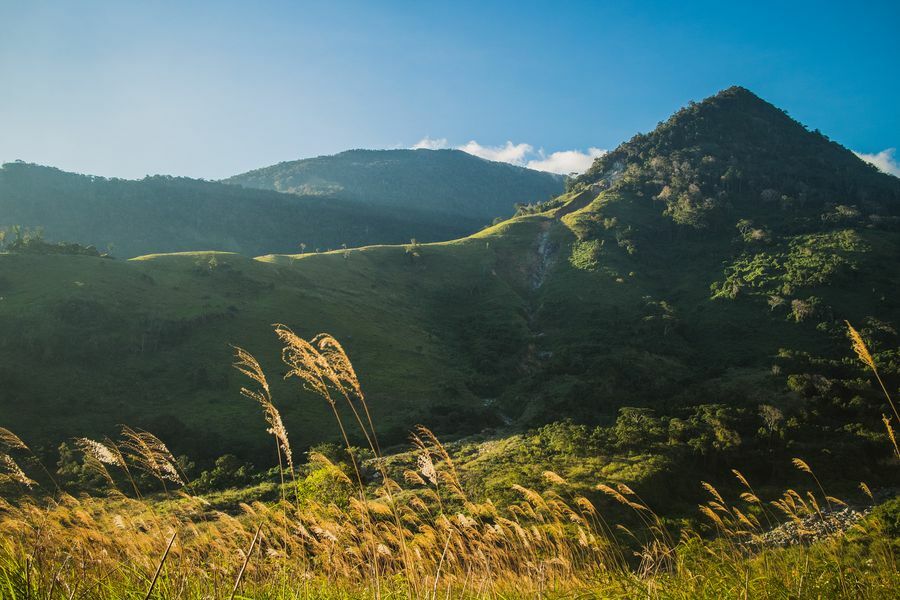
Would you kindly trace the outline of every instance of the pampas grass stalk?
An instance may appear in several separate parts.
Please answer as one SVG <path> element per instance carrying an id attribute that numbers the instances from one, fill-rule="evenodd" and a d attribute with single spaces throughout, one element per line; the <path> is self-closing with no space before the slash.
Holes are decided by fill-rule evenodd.
<path id="1" fill-rule="evenodd" d="M 172 533 L 172 535 L 160 559 L 144 600 L 149 600 L 163 567 L 165 562 L 174 543 L 177 535 L 177 531 Z"/>
<path id="2" fill-rule="evenodd" d="M 900 414 L 878 371 L 875 361 L 862 337 L 856 329 L 847 321 L 845 321 L 852 344 L 853 349 L 859 359 L 868 366 L 875 376 L 898 423 L 900 423 Z M 883 421 L 889 438 L 893 446 L 896 456 L 900 459 L 900 449 L 890 423 L 890 419 L 883 416 Z"/>
<path id="3" fill-rule="evenodd" d="M 255 534 L 247 551 L 239 572 L 228 600 L 233 600 L 238 589 L 246 568 L 249 562 L 251 557 L 262 527 L 262 522 L 257 527 Z"/>

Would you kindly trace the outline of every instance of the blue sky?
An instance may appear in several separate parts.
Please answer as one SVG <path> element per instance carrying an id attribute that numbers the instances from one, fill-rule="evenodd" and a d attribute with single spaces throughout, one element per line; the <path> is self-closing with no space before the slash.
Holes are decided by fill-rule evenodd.
<path id="1" fill-rule="evenodd" d="M 272 163 L 355 148 L 410 147 L 425 139 L 424 145 L 462 147 L 485 156 L 557 170 L 585 163 L 584 155 L 611 148 L 640 131 L 648 131 L 680 106 L 734 84 L 743 85 L 853 150 L 881 158 L 883 169 L 897 168 L 890 149 L 900 145 L 900 2 L 527 2 L 189 2 L 53 2 L 0 0 L 0 161 L 21 159 L 104 176 L 138 177 L 155 172 L 215 179 Z"/>

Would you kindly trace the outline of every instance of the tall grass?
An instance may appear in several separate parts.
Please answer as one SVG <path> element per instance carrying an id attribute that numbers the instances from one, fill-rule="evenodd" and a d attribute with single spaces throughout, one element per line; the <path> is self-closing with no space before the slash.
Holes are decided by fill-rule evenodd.
<path id="1" fill-rule="evenodd" d="M 788 490 L 772 502 L 763 501 L 742 473 L 733 472 L 743 491 L 730 503 L 712 484 L 702 483 L 710 499 L 698 508 L 707 525 L 699 531 L 683 530 L 677 537 L 662 518 L 632 489 L 624 484 L 598 483 L 595 489 L 630 511 L 639 527 L 610 522 L 596 505 L 555 472 L 545 471 L 547 490 L 513 486 L 520 499 L 505 506 L 470 497 L 450 452 L 430 430 L 419 426 L 411 435 L 414 458 L 401 469 L 391 466 L 382 454 L 365 395 L 346 352 L 333 337 L 323 334 L 306 341 L 282 324 L 275 327 L 288 377 L 297 379 L 331 407 L 351 465 L 347 473 L 320 454 L 311 457 L 352 492 L 345 503 L 298 497 L 294 459 L 287 434 L 260 363 L 244 349 L 235 348 L 235 367 L 253 383 L 241 393 L 261 406 L 276 448 L 283 483 L 280 501 L 242 504 L 238 515 L 214 511 L 203 497 L 196 496 L 165 444 L 150 433 L 123 427 L 120 440 L 77 440 L 87 465 L 107 481 L 107 496 L 73 496 L 61 491 L 22 495 L 14 502 L 0 500 L 0 598 L 345 598 L 490 598 L 587 597 L 712 598 L 800 597 L 888 598 L 900 585 L 891 536 L 880 531 L 878 521 L 860 521 L 855 532 L 845 532 L 833 514 L 844 503 L 828 495 L 807 462 L 795 458 L 795 466 L 813 482 L 813 491 Z M 6 482 L 28 489 L 36 485 L 16 457 L 30 454 L 27 444 L 4 428 L 0 432 L 0 464 Z M 779 549 L 767 543 L 767 531 L 783 522 L 792 523 L 801 537 L 817 531 L 833 534 L 813 545 Z M 138 482 L 155 480 L 163 494 L 144 495 Z M 350 439 L 365 439 L 370 458 L 364 459 Z"/>
<path id="2" fill-rule="evenodd" d="M 872 372 L 885 396 L 889 406 L 893 413 L 893 417 L 882 416 L 883 421 L 888 437 L 892 444 L 896 456 L 900 459 L 900 447 L 897 442 L 891 423 L 892 418 L 897 418 L 896 422 L 900 422 L 900 415 L 891 395 L 888 390 L 878 371 L 876 363 L 862 337 L 859 333 L 849 322 L 845 322 L 848 330 L 848 334 L 852 343 L 852 347 L 857 356 Z"/>

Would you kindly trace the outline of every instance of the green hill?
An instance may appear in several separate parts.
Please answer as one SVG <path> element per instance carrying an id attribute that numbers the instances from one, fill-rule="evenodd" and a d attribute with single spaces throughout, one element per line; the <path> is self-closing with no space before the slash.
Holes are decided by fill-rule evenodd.
<path id="1" fill-rule="evenodd" d="M 230 251 L 251 256 L 274 252 L 297 252 L 302 242 L 308 251 L 386 243 L 445 240 L 465 236 L 490 223 L 495 217 L 512 215 L 515 203 L 545 200 L 562 191 L 561 178 L 464 155 L 407 151 L 414 160 L 352 161 L 328 157 L 312 160 L 329 164 L 322 173 L 348 183 L 348 189 L 312 187 L 304 194 L 290 194 L 180 177 L 154 176 L 134 181 L 66 173 L 57 169 L 18 162 L 0 166 L 0 227 L 19 225 L 32 229 L 41 228 L 48 239 L 92 245 L 124 258 L 148 253 L 205 250 Z M 395 202 L 383 202 L 386 192 L 396 189 Z M 422 194 L 429 194 L 429 202 L 420 201 Z M 374 155 L 398 156 L 392 151 Z"/>
<path id="2" fill-rule="evenodd" d="M 392 242 L 399 243 L 414 238 L 425 240 L 449 239 L 467 234 L 483 226 L 484 222 L 475 218 L 438 219 L 433 215 L 410 210 L 375 209 L 344 198 L 315 196 L 303 197 L 185 178 L 155 176 L 136 181 L 102 178 L 63 172 L 58 169 L 22 163 L 7 163 L 0 168 L 0 226 L 21 225 L 28 228 L 41 228 L 48 239 L 79 242 L 111 250 L 114 255 L 128 257 L 154 252 L 172 252 L 205 249 L 237 252 L 251 256 L 263 253 L 297 251 L 303 242 L 309 250 Z"/>
<path id="3" fill-rule="evenodd" d="M 562 192 L 563 180 L 561 176 L 527 169 L 503 163 L 488 161 L 458 150 L 352 150 L 333 155 L 280 163 L 229 178 L 225 182 L 252 188 L 266 189 L 301 195 L 340 194 L 368 205 L 418 210 L 490 221 L 498 216 L 507 217 L 513 213 L 513 205 L 546 201 Z"/>
<path id="4" fill-rule="evenodd" d="M 231 254 L 197 253 L 149 256 L 126 262 L 84 256 L 0 254 L 0 380 L 5 426 L 51 445 L 70 435 L 101 434 L 122 422 L 159 432 L 178 451 L 207 459 L 227 451 L 258 459 L 271 455 L 257 408 L 238 396 L 239 380 L 230 368 L 230 342 L 248 348 L 273 375 L 282 372 L 270 323 L 283 322 L 305 336 L 326 330 L 344 342 L 368 393 L 375 420 L 388 442 L 400 442 L 411 425 L 422 421 L 440 432 L 469 433 L 491 426 L 529 427 L 566 419 L 600 428 L 576 444 L 624 453 L 652 452 L 670 473 L 737 465 L 752 475 L 772 476 L 776 457 L 799 455 L 821 460 L 839 476 L 862 478 L 860 456 L 883 456 L 882 398 L 850 355 L 843 320 L 853 321 L 869 342 L 889 386 L 896 391 L 900 374 L 897 332 L 900 180 L 881 174 L 817 132 L 810 132 L 746 90 L 735 88 L 682 110 L 650 134 L 638 136 L 603 158 L 558 199 L 464 239 L 415 247 L 379 246 L 323 254 L 267 255 L 254 260 Z M 297 447 L 334 437 L 327 406 L 290 385 L 278 384 L 273 392 Z"/>

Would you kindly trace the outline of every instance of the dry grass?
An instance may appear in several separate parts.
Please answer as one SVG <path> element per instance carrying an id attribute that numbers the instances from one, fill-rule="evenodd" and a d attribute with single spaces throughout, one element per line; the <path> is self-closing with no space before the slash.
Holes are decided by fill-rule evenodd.
<path id="1" fill-rule="evenodd" d="M 848 335 L 851 341 L 853 349 L 857 356 L 872 372 L 881 388 L 890 408 L 893 413 L 893 417 L 883 416 L 883 422 L 885 426 L 887 434 L 892 444 L 896 456 L 900 459 L 900 447 L 897 442 L 891 423 L 892 418 L 898 419 L 896 422 L 900 422 L 900 414 L 892 398 L 879 373 L 875 361 L 862 337 L 859 333 L 850 323 L 845 321 L 848 331 Z"/>
<path id="2" fill-rule="evenodd" d="M 804 525 L 812 518 L 828 521 L 831 507 L 844 504 L 828 495 L 807 463 L 797 458 L 794 465 L 814 481 L 817 493 L 788 490 L 772 503 L 763 502 L 742 473 L 733 472 L 744 490 L 731 505 L 713 485 L 702 483 L 711 499 L 699 508 L 716 535 L 713 539 L 688 532 L 675 539 L 664 522 L 628 485 L 599 483 L 597 489 L 631 511 L 642 526 L 637 530 L 608 522 L 590 499 L 576 493 L 558 473 L 546 471 L 547 490 L 514 487 L 521 499 L 505 507 L 469 498 L 449 452 L 429 429 L 419 426 L 411 435 L 416 457 L 396 480 L 385 466 L 365 397 L 349 359 L 337 340 L 324 334 L 305 341 L 284 325 L 277 325 L 289 378 L 294 376 L 331 406 L 353 466 L 349 475 L 320 455 L 311 458 L 354 490 L 346 506 L 284 494 L 279 502 L 243 504 L 239 516 L 216 512 L 194 494 L 165 444 L 150 433 L 124 427 L 119 441 L 78 439 L 86 463 L 109 483 L 108 497 L 74 497 L 62 492 L 23 497 L 14 504 L 0 500 L 0 597 L 19 598 L 420 598 L 617 597 L 822 597 L 888 597 L 900 582 L 890 541 L 869 530 L 867 564 L 849 564 L 843 534 L 809 549 L 775 551 L 764 548 L 762 535 L 774 524 L 786 520 Z M 240 393 L 260 404 L 276 444 L 281 471 L 294 479 L 295 467 L 287 435 L 261 366 L 249 353 L 237 347 L 235 366 L 255 384 Z M 13 456 L 30 452 L 23 441 L 5 429 L 0 430 L 0 468 L 6 481 L 23 486 L 35 485 Z M 170 499 L 143 498 L 137 481 L 154 478 Z M 374 458 L 365 465 L 350 444 L 351 433 L 363 435 Z M 365 477 L 366 468 L 374 469 L 376 477 Z M 127 480 L 128 493 L 116 486 Z"/>

